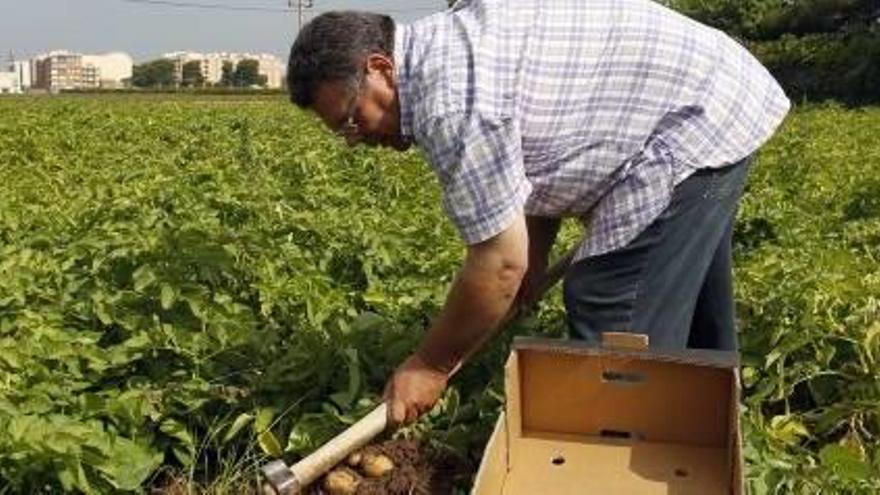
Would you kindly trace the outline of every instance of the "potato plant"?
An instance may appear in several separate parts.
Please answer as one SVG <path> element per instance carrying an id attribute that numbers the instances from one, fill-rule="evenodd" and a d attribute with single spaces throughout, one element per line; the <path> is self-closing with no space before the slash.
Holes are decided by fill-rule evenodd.
<path id="1" fill-rule="evenodd" d="M 345 148 L 283 99 L 64 97 L 0 100 L 0 432 L 0 489 L 0 493 L 80 492 L 87 493 L 140 492 L 175 481 L 210 492 L 243 492 L 254 487 L 256 467 L 269 456 L 284 455 L 290 460 L 307 453 L 375 405 L 387 375 L 412 348 L 438 309 L 464 251 L 442 213 L 436 182 L 420 155 Z M 876 493 L 880 463 L 880 247 L 880 110 L 807 107 L 796 111 L 755 164 L 737 227 L 737 286 L 742 330 L 747 476 L 754 493 Z M 501 367 L 511 333 L 565 334 L 558 292 L 458 376 L 438 408 L 403 434 L 426 438 L 475 465 L 501 402 Z M 569 225 L 563 240 L 571 242 L 577 233 Z"/>

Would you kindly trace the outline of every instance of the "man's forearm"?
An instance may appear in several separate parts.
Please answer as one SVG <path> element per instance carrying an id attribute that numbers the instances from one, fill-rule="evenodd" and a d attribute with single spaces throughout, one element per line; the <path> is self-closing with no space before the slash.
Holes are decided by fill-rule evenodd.
<path id="1" fill-rule="evenodd" d="M 538 266 L 541 262 L 545 264 L 559 231 L 561 222 L 559 218 L 532 216 L 527 216 L 525 220 L 528 232 L 529 242 L 529 264 L 533 266 Z"/>
<path id="2" fill-rule="evenodd" d="M 528 306 L 536 303 L 539 296 L 539 291 L 546 272 L 549 254 L 556 239 L 560 226 L 560 219 L 547 217 L 527 216 L 525 220 L 529 240 L 528 253 L 528 270 L 521 285 L 518 297 L 514 304 Z"/>
<path id="3" fill-rule="evenodd" d="M 513 304 L 523 276 L 527 268 L 527 256 L 528 237 L 524 218 L 520 217 L 517 221 L 495 244 L 470 249 L 464 265 L 452 285 L 443 310 L 426 335 L 417 352 L 426 363 L 439 370 L 449 372 L 484 343 L 494 332 Z"/>
<path id="4" fill-rule="evenodd" d="M 519 270 L 511 270 L 508 274 L 484 273 L 478 269 L 470 269 L 466 267 L 462 269 L 452 286 L 445 307 L 425 337 L 418 351 L 419 355 L 431 366 L 449 373 L 461 360 L 476 350 L 496 328 L 512 306 L 522 275 Z"/>

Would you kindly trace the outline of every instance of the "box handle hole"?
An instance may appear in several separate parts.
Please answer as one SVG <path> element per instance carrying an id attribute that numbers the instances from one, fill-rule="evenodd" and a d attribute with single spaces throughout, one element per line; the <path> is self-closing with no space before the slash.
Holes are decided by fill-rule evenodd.
<path id="1" fill-rule="evenodd" d="M 563 456 L 559 455 L 552 457 L 551 462 L 552 464 L 558 466 L 565 464 L 566 460 Z"/>
<path id="2" fill-rule="evenodd" d="M 678 468 L 674 470 L 674 474 L 675 476 L 680 478 L 684 478 L 688 477 L 688 471 L 682 468 Z"/>
<path id="3" fill-rule="evenodd" d="M 646 381 L 646 377 L 643 373 L 627 372 L 623 372 L 611 370 L 606 370 L 602 372 L 602 382 L 624 385 L 633 385 L 640 384 Z"/>
<path id="4" fill-rule="evenodd" d="M 615 430 L 611 430 L 605 429 L 600 431 L 600 435 L 605 438 L 624 439 L 632 439 L 636 436 L 630 432 Z"/>

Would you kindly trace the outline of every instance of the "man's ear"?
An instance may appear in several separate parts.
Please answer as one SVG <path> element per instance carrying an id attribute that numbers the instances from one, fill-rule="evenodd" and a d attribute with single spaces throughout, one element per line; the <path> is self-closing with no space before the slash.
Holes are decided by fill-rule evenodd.
<path id="1" fill-rule="evenodd" d="M 395 67 L 392 59 L 382 54 L 375 53 L 368 56 L 366 60 L 367 74 L 381 77 L 387 81 L 390 86 L 395 78 Z"/>

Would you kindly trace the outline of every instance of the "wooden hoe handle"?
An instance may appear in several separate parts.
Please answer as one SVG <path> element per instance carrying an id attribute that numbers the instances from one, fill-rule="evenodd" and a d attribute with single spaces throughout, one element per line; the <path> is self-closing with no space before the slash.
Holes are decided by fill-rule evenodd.
<path id="1" fill-rule="evenodd" d="M 387 428 L 388 414 L 387 404 L 383 402 L 364 417 L 311 454 L 295 464 L 290 468 L 302 487 L 307 486 L 345 459 L 351 453 L 363 447 Z"/>

